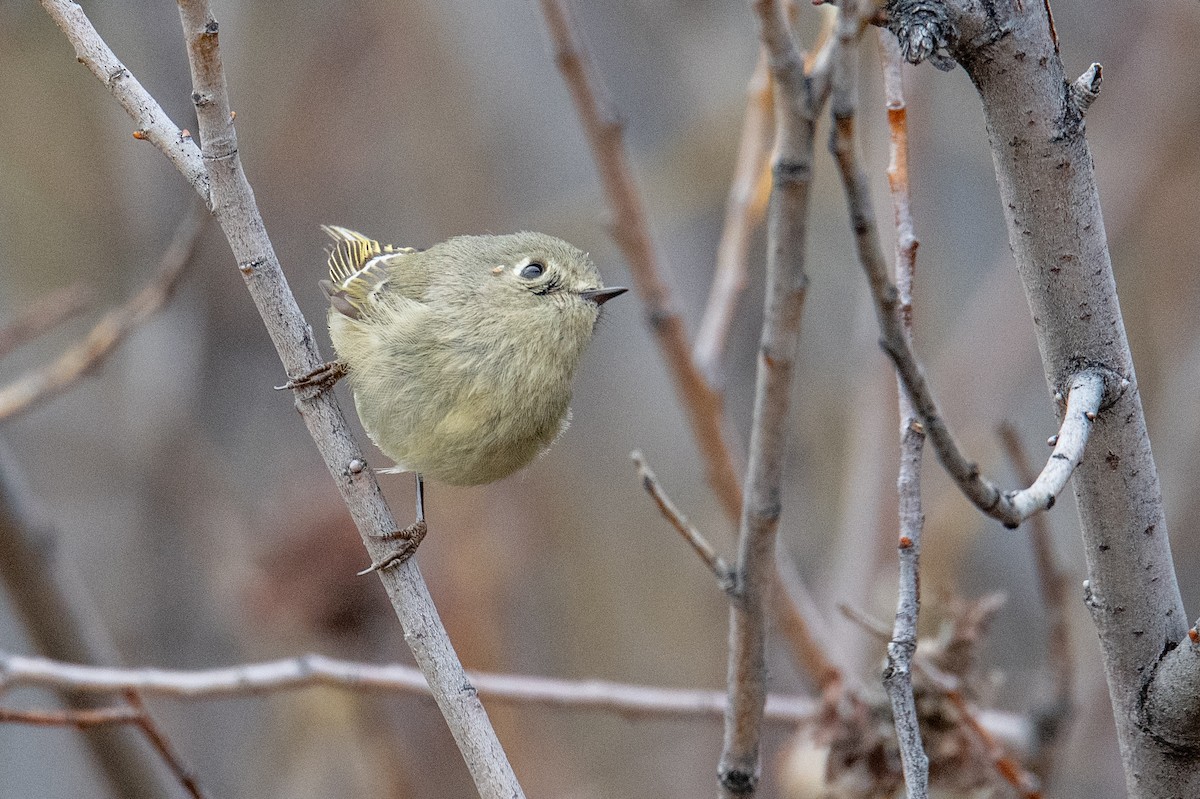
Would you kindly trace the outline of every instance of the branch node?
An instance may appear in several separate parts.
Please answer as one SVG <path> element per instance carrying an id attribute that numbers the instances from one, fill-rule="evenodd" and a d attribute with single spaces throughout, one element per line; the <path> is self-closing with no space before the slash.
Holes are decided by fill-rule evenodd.
<path id="1" fill-rule="evenodd" d="M 722 769 L 719 776 L 721 785 L 730 793 L 736 795 L 751 795 L 755 793 L 759 779 L 758 775 L 753 772 L 735 768 Z"/>
<path id="2" fill-rule="evenodd" d="M 1071 100 L 1082 117 L 1093 102 L 1099 97 L 1102 81 L 1102 65 L 1098 63 L 1094 63 L 1071 85 L 1070 90 Z"/>
<path id="3" fill-rule="evenodd" d="M 885 7 L 888 20 L 887 27 L 897 37 L 903 57 L 910 63 L 915 65 L 927 60 L 936 68 L 942 71 L 951 71 L 957 62 L 947 53 L 958 39 L 958 31 L 949 16 L 946 4 L 929 0 L 890 0 Z"/>

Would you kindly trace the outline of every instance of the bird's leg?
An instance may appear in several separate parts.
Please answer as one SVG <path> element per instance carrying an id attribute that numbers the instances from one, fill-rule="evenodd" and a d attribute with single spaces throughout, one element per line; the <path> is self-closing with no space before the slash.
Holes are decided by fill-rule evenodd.
<path id="1" fill-rule="evenodd" d="M 399 548 L 357 574 L 361 576 L 375 571 L 379 571 L 401 565 L 414 555 L 416 550 L 428 531 L 424 511 L 424 496 L 423 479 L 419 473 L 414 472 L 416 483 L 416 521 L 405 528 L 376 536 L 384 540 L 393 540 L 402 542 Z"/>
<path id="2" fill-rule="evenodd" d="M 309 387 L 316 387 L 323 391 L 333 387 L 341 378 L 347 374 L 348 369 L 346 363 L 342 361 L 330 361 L 303 375 L 288 380 L 285 384 L 273 387 L 277 390 L 294 389 Z"/>

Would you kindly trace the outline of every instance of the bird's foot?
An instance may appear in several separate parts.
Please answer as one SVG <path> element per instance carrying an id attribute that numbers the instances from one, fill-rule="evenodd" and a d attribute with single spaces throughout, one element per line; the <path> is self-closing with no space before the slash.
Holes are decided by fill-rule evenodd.
<path id="1" fill-rule="evenodd" d="M 347 374 L 348 368 L 344 361 L 330 361 L 305 374 L 295 378 L 290 378 L 284 385 L 274 386 L 275 390 L 296 389 L 310 387 L 316 387 L 322 391 L 329 389 Z"/>
<path id="2" fill-rule="evenodd" d="M 359 576 L 392 568 L 403 564 L 413 556 L 428 530 L 426 522 L 422 520 L 418 520 L 405 528 L 380 535 L 374 537 L 384 540 L 401 542 L 397 549 L 358 573 Z"/>

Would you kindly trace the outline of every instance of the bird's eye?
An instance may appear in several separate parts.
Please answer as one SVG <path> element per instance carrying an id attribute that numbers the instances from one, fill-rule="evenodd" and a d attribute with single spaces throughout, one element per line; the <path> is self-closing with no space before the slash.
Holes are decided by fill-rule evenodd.
<path id="1" fill-rule="evenodd" d="M 528 264 L 521 268 L 519 275 L 522 279 L 531 280 L 539 278 L 544 274 L 545 268 L 543 264 L 535 261 Z"/>

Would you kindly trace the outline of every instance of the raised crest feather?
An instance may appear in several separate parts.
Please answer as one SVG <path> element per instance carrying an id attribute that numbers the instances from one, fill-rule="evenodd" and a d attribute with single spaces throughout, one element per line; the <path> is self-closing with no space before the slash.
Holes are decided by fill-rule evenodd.
<path id="1" fill-rule="evenodd" d="M 321 286 L 329 298 L 333 308 L 343 315 L 355 319 L 360 319 L 376 294 L 386 286 L 388 274 L 385 260 L 381 256 L 410 253 L 417 250 L 390 245 L 384 245 L 357 232 L 340 226 L 323 225 L 322 229 L 334 240 L 328 256 L 329 281 L 321 281 Z"/>

